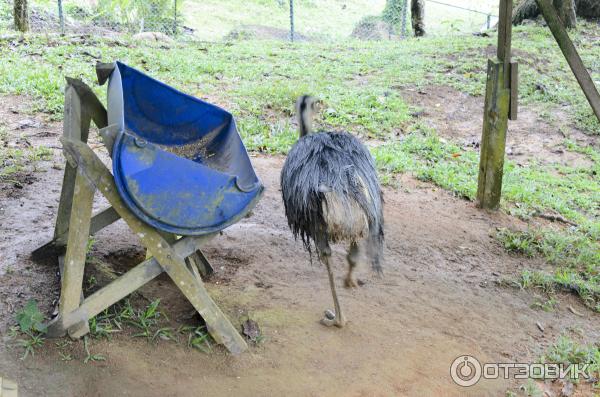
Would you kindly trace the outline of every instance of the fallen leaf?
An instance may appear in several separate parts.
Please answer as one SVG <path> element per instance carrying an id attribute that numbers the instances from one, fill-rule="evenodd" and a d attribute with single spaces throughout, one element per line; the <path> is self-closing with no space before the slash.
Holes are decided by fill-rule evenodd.
<path id="1" fill-rule="evenodd" d="M 250 340 L 256 343 L 261 334 L 261 332 L 257 322 L 253 320 L 249 319 L 242 324 L 242 333 Z"/>

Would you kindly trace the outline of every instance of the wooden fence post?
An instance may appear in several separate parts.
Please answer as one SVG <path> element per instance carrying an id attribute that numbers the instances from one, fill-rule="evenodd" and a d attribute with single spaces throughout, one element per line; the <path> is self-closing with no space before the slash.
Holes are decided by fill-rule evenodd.
<path id="1" fill-rule="evenodd" d="M 502 184 L 506 136 L 509 113 L 513 113 L 511 118 L 516 118 L 516 94 L 511 96 L 511 81 L 515 81 L 512 93 L 516 93 L 516 78 L 511 70 L 511 34 L 512 0 L 501 0 L 499 18 L 497 60 L 489 59 L 484 112 L 484 117 L 482 137 L 480 147 L 480 160 L 477 197 L 477 205 L 482 208 L 489 209 L 497 209 L 500 203 Z M 515 98 L 511 105 L 511 97 Z"/>
<path id="2" fill-rule="evenodd" d="M 13 10 L 14 14 L 14 23 L 15 29 L 19 31 L 24 33 L 29 31 L 29 25 L 28 4 L 28 0 L 14 0 L 14 6 Z"/>

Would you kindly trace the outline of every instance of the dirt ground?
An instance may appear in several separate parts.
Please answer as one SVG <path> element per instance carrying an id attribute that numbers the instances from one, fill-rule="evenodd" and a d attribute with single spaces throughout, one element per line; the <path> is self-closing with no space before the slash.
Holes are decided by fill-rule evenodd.
<path id="1" fill-rule="evenodd" d="M 318 263 L 310 264 L 308 255 L 288 231 L 277 182 L 284 157 L 253 157 L 253 163 L 267 190 L 252 216 L 231 227 L 211 242 L 205 252 L 218 271 L 207 283 L 214 298 L 236 325 L 247 315 L 257 321 L 266 339 L 238 357 L 232 357 L 219 347 L 206 354 L 169 341 L 149 342 L 122 332 L 107 340 L 91 340 L 92 351 L 107 356 L 105 361 L 84 364 L 82 342 L 72 344 L 73 361 L 62 361 L 53 340 L 32 357 L 20 361 L 22 352 L 6 334 L 7 327 L 14 323 L 14 314 L 30 297 L 38 300 L 45 314 L 50 312 L 58 295 L 57 268 L 31 263 L 29 253 L 51 237 L 63 171 L 58 140 L 62 128 L 38 115 L 26 115 L 27 101 L 17 97 L 6 97 L 0 115 L 11 135 L 10 144 L 47 145 L 55 150 L 54 160 L 41 163 L 39 171 L 17 175 L 14 183 L 0 184 L 0 327 L 3 337 L 0 347 L 0 375 L 18 382 L 22 396 L 429 396 L 504 396 L 507 388 L 519 386 L 513 381 L 481 380 L 474 388 L 460 388 L 449 377 L 451 362 L 460 355 L 471 354 L 483 362 L 531 362 L 563 332 L 577 328 L 592 341 L 600 336 L 600 317 L 580 304 L 574 296 L 560 295 L 558 309 L 550 313 L 530 308 L 537 294 L 506 286 L 500 281 L 514 277 L 524 268 L 544 268 L 544 262 L 508 255 L 493 237 L 498 226 L 526 227 L 505 214 L 481 212 L 473 204 L 408 176 L 401 176 L 398 189 L 385 189 L 386 244 L 384 274 L 381 278 L 362 268 L 358 276 L 365 284 L 355 290 L 339 289 L 349 323 L 344 329 L 327 329 L 318 323 L 324 309 L 332 307 L 326 272 Z M 121 272 L 144 255 L 137 239 L 120 221 L 98 234 L 92 256 Z M 140 291 L 145 299 L 162 298 L 161 306 L 175 323 L 193 309 L 163 274 Z M 431 117 L 431 122 L 449 126 L 447 130 L 478 140 L 480 106 L 475 99 L 466 98 L 469 109 Z M 340 287 L 346 268 L 344 247 L 335 247 L 334 265 Z M 457 95 L 441 87 L 426 95 L 413 93 L 413 98 L 450 95 Z M 567 309 L 570 305 L 580 316 Z"/>
<path id="2" fill-rule="evenodd" d="M 557 163 L 573 166 L 588 166 L 590 162 L 584 155 L 570 151 L 566 151 L 563 142 L 568 138 L 582 147 L 591 146 L 599 147 L 600 143 L 597 137 L 589 135 L 578 129 L 571 127 L 566 109 L 556 107 L 550 112 L 535 106 L 520 106 L 517 121 L 509 121 L 509 131 L 507 135 L 506 152 L 508 158 L 519 164 L 525 164 L 531 161 L 542 163 Z M 432 125 L 441 136 L 451 139 L 464 147 L 479 147 L 483 118 L 484 98 L 462 93 L 446 86 L 429 86 L 422 89 L 407 89 L 402 92 L 403 96 L 414 106 L 420 109 L 416 115 Z"/>

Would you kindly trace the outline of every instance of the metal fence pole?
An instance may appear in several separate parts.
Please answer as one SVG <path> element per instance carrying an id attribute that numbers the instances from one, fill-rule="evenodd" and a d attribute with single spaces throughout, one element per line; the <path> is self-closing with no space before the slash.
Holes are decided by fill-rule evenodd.
<path id="1" fill-rule="evenodd" d="M 486 24 L 488 31 L 491 27 L 491 14 L 488 14 L 487 17 L 486 22 Z"/>
<path id="2" fill-rule="evenodd" d="M 293 42 L 294 42 L 294 13 L 293 0 L 291 0 L 289 1 L 290 7 L 290 41 Z"/>
<path id="3" fill-rule="evenodd" d="M 65 33 L 65 23 L 64 18 L 63 5 L 62 0 L 58 0 L 58 10 L 60 25 L 60 30 L 62 35 L 66 34 Z"/>
<path id="4" fill-rule="evenodd" d="M 408 0 L 404 0 L 402 6 L 402 11 L 401 32 L 401 38 L 406 38 L 406 27 L 407 23 L 408 7 Z"/>
<path id="5" fill-rule="evenodd" d="M 177 35 L 177 0 L 173 0 L 174 15 L 173 22 L 173 34 L 174 36 Z"/>

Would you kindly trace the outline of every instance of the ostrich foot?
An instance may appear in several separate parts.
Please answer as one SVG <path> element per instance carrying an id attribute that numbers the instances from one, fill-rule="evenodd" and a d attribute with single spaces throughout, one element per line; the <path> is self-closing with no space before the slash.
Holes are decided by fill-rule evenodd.
<path id="1" fill-rule="evenodd" d="M 320 321 L 321 324 L 328 327 L 335 326 L 339 328 L 345 327 L 346 321 L 344 317 L 343 314 L 339 317 L 334 314 L 332 310 L 326 310 L 324 316 Z"/>
<path id="2" fill-rule="evenodd" d="M 349 275 L 345 278 L 344 283 L 345 288 L 357 288 L 358 286 L 357 282 L 353 279 L 351 275 Z"/>

